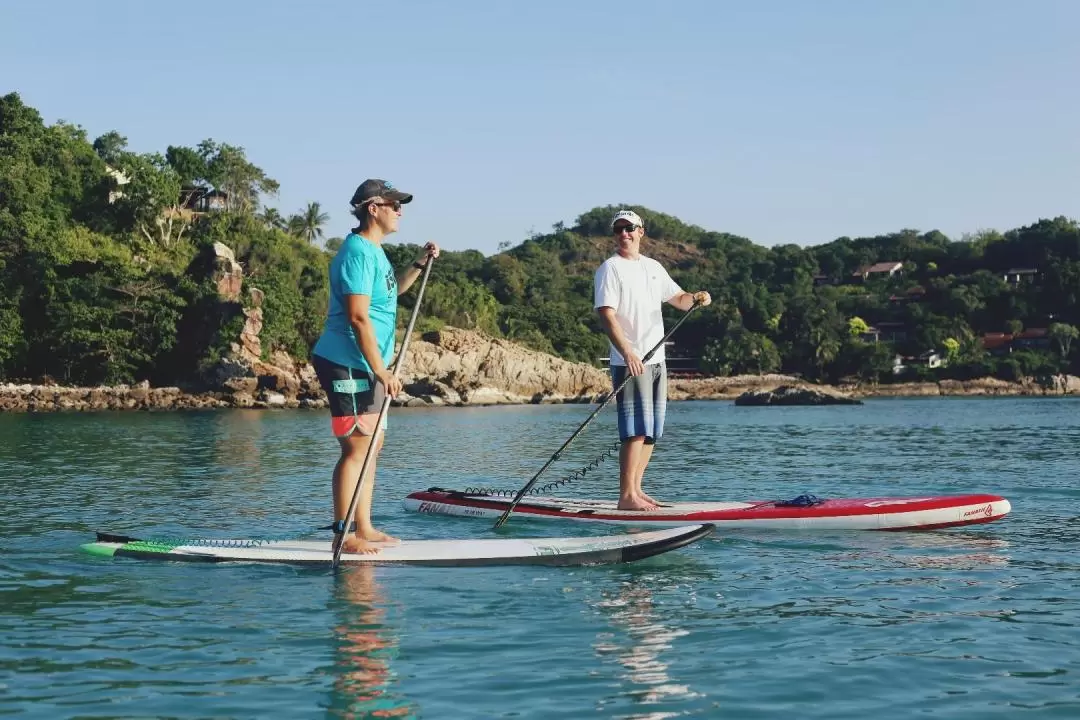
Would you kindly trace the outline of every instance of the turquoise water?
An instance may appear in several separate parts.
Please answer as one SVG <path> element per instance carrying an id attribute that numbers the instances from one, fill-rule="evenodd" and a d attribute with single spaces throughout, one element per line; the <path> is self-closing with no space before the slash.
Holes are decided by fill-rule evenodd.
<path id="1" fill-rule="evenodd" d="M 811 492 L 823 497 L 989 491 L 1013 501 L 1013 516 L 996 524 L 928 533 L 726 531 L 693 546 L 635 564 L 586 568 L 353 568 L 340 572 L 272 566 L 162 564 L 87 556 L 77 548 L 98 529 L 144 535 L 308 537 L 329 520 L 329 476 L 337 449 L 317 411 L 0 416 L 0 714 L 34 718 L 201 717 L 650 718 L 1080 718 L 1080 401 L 1065 399 L 938 399 L 870 400 L 865 406 L 836 408 L 737 408 L 729 403 L 675 403 L 669 411 L 669 435 L 658 449 L 645 488 L 662 499 L 769 499 Z M 376 519 L 386 530 L 410 538 L 490 537 L 489 521 L 406 514 L 399 504 L 405 493 L 432 485 L 521 487 L 592 410 L 579 406 L 394 411 L 376 490 Z M 598 455 L 612 440 L 613 416 L 606 410 L 544 478 L 553 480 Z M 543 522 L 513 517 L 505 529 L 510 536 L 622 533 L 610 526 Z M 567 494 L 609 496 L 616 485 L 616 460 L 568 487 Z"/>

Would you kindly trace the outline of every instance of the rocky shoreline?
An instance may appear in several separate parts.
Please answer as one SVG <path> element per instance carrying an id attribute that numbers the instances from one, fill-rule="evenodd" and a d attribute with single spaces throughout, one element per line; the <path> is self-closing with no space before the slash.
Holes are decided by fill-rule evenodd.
<path id="1" fill-rule="evenodd" d="M 281 350 L 264 351 L 260 335 L 264 321 L 263 292 L 252 285 L 244 292 L 243 271 L 229 246 L 213 244 L 213 276 L 221 302 L 241 308 L 244 326 L 223 357 L 203 374 L 198 384 L 181 387 L 151 387 L 148 382 L 110 387 L 69 387 L 50 382 L 0 383 L 0 412 L 40 412 L 128 410 L 156 411 L 225 409 L 326 408 L 327 401 L 309 362 L 299 362 Z M 414 337 L 401 374 L 405 392 L 391 403 L 400 407 L 474 406 L 598 402 L 612 389 L 609 372 L 588 364 L 571 362 L 472 330 L 446 327 Z M 989 378 L 967 382 L 949 381 L 879 385 L 816 385 L 788 375 L 771 374 L 708 378 L 672 376 L 669 381 L 670 400 L 741 400 L 740 404 L 817 404 L 873 397 L 1080 395 L 1080 377 L 1060 376 L 1047 388 L 1034 381 L 1010 382 Z"/>
<path id="2" fill-rule="evenodd" d="M 474 331 L 448 327 L 413 338 L 401 376 L 405 392 L 391 403 L 399 407 L 478 406 L 553 403 L 591 403 L 601 400 L 611 388 L 610 373 L 587 364 L 571 362 Z M 202 387 L 151 387 L 148 382 L 110 387 L 67 387 L 54 384 L 0 383 L 0 412 L 31 412 L 129 410 L 174 410 L 308 408 L 326 408 L 326 398 L 309 363 L 298 362 L 285 353 L 276 350 L 263 359 L 258 338 L 262 315 L 257 300 L 240 341 L 209 375 Z M 785 386 L 856 399 L 875 397 L 1080 395 L 1080 378 L 1069 376 L 1057 377 L 1049 388 L 1032 381 L 1010 382 L 990 378 L 966 382 L 948 381 L 867 386 L 859 385 L 821 386 L 788 375 L 769 374 L 703 378 L 672 377 L 669 382 L 670 400 L 734 400 L 743 394 L 769 392 Z"/>
<path id="3" fill-rule="evenodd" d="M 110 387 L 68 387 L 53 385 L 0 383 L 0 412 L 80 412 L 129 410 L 152 411 L 235 409 L 326 408 L 326 398 L 316 384 L 304 383 L 292 393 L 266 387 L 236 390 L 185 391 L 178 387 L 150 387 L 148 383 Z M 1053 387 L 1045 388 L 1032 381 L 1020 383 L 989 378 L 965 382 L 948 381 L 870 386 L 816 386 L 782 374 L 717 378 L 673 379 L 669 384 L 669 396 L 672 401 L 705 400 L 730 401 L 787 387 L 808 388 L 818 393 L 859 400 L 868 398 L 956 396 L 971 397 L 1080 396 L 1080 378 L 1069 376 L 1058 378 Z M 597 392 L 556 393 L 539 389 L 530 393 L 517 392 L 504 386 L 474 384 L 464 391 L 426 376 L 405 384 L 405 394 L 391 402 L 394 407 L 456 407 L 564 403 L 591 403 L 601 400 L 611 385 Z"/>

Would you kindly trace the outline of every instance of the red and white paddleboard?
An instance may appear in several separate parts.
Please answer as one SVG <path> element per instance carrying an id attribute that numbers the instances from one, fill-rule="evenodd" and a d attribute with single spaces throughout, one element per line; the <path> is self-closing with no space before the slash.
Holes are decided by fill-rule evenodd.
<path id="1" fill-rule="evenodd" d="M 881 497 L 822 500 L 807 506 L 787 505 L 780 501 L 716 502 L 686 502 L 666 503 L 655 511 L 617 510 L 615 501 L 588 499 L 525 496 L 514 510 L 515 514 L 536 518 L 645 525 L 662 527 L 699 523 L 713 523 L 719 531 L 726 527 L 829 530 L 926 530 L 970 525 L 994 521 L 1005 517 L 1011 510 L 1011 502 L 1000 496 L 988 493 L 943 496 Z M 496 519 L 506 510 L 513 498 L 470 494 L 437 488 L 409 494 L 403 501 L 406 510 L 421 513 Z"/>

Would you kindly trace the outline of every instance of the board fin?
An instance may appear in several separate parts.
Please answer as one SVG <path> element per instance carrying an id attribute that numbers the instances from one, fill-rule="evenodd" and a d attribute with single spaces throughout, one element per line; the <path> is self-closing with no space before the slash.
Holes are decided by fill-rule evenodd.
<path id="1" fill-rule="evenodd" d="M 113 534 L 100 532 L 97 532 L 97 542 L 116 543 L 123 543 L 138 542 L 139 540 L 130 536 Z"/>

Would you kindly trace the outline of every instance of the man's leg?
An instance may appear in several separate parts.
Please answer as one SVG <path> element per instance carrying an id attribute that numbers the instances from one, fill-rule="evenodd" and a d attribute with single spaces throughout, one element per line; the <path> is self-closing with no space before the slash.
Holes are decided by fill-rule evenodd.
<path id="1" fill-rule="evenodd" d="M 345 517 L 352 500 L 371 438 L 354 431 L 351 435 L 338 438 L 341 449 L 341 454 L 333 472 L 333 484 L 334 516 L 335 520 L 346 520 L 343 547 L 343 552 L 372 554 L 378 552 L 378 548 L 372 545 L 360 535 L 362 521 L 365 512 L 370 513 L 373 474 L 374 467 L 370 467 L 355 510 L 357 533 L 352 535 L 349 527 L 350 523 Z"/>
<path id="2" fill-rule="evenodd" d="M 667 382 L 666 363 L 662 362 L 647 367 L 645 385 L 641 392 L 643 400 L 641 404 L 644 409 L 647 435 L 637 470 L 635 485 L 639 498 L 644 502 L 655 507 L 659 507 L 659 502 L 644 492 L 642 488 L 643 477 L 652 455 L 656 443 L 663 434 L 666 416 L 667 394 Z"/>
<path id="3" fill-rule="evenodd" d="M 381 450 L 386 425 L 385 421 L 366 473 L 365 481 L 358 496 L 354 517 L 357 530 L 353 533 L 345 516 L 351 503 L 373 437 L 384 397 L 374 379 L 360 370 L 354 370 L 316 355 L 312 359 L 320 384 L 326 394 L 331 415 L 331 428 L 340 445 L 340 454 L 332 475 L 332 493 L 335 522 L 342 521 L 346 525 L 344 533 L 335 536 L 335 542 L 342 542 L 346 552 L 376 553 L 379 549 L 370 543 L 395 539 L 374 529 L 370 523 L 371 505 L 378 455 Z"/>
<path id="4" fill-rule="evenodd" d="M 630 437 L 623 441 L 620 450 L 620 494 L 617 508 L 625 510 L 641 510 L 648 509 L 648 504 L 643 501 L 639 493 L 638 468 L 644 447 L 644 436 Z"/>
<path id="5" fill-rule="evenodd" d="M 641 478 L 652 452 L 651 447 L 646 451 L 646 438 L 649 433 L 648 423 L 652 406 L 642 394 L 644 388 L 651 387 L 651 381 L 647 375 L 631 377 L 616 396 L 619 433 L 622 444 L 620 451 L 620 495 L 617 508 L 627 510 L 644 510 L 655 509 L 656 505 L 641 495 Z M 612 369 L 613 381 L 616 385 L 621 383 L 627 371 L 624 366 L 616 366 Z"/>
<path id="6" fill-rule="evenodd" d="M 643 477 L 652 455 L 656 443 L 650 442 L 645 442 L 642 447 L 638 461 L 635 470 L 635 476 L 634 485 L 636 493 L 641 500 L 654 507 L 658 507 L 659 503 L 654 499 L 643 491 L 642 486 Z"/>
<path id="7" fill-rule="evenodd" d="M 363 416 L 357 428 L 351 435 L 338 438 L 342 452 L 333 474 L 334 500 L 334 519 L 343 519 L 351 501 L 373 436 L 362 431 L 374 431 L 374 418 Z M 356 535 L 346 534 L 347 539 L 343 550 L 350 552 L 375 553 L 380 548 L 372 543 L 394 542 L 398 539 L 374 528 L 371 519 L 371 510 L 378 456 L 382 449 L 384 434 L 380 433 L 377 443 L 365 474 L 365 480 L 360 490 L 354 515 L 356 526 Z"/>

